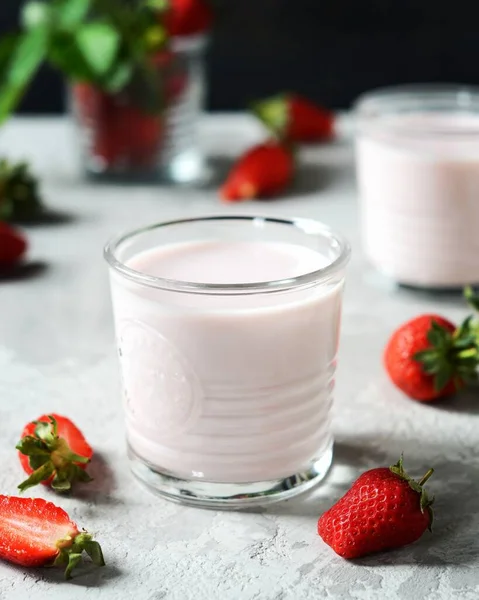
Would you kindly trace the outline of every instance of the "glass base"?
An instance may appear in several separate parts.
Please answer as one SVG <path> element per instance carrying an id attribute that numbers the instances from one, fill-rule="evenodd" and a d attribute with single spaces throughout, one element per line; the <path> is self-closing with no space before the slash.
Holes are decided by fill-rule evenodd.
<path id="1" fill-rule="evenodd" d="M 161 472 L 138 457 L 129 446 L 128 452 L 131 469 L 135 477 L 151 491 L 170 501 L 201 508 L 220 509 L 239 509 L 257 505 L 267 505 L 293 497 L 310 489 L 324 479 L 332 463 L 333 455 L 333 446 L 332 442 L 319 458 L 312 459 L 311 465 L 309 469 L 282 479 L 238 484 L 207 482 L 199 480 L 187 480 L 178 478 L 167 472 Z"/>
<path id="2" fill-rule="evenodd" d="M 160 184 L 173 186 L 196 187 L 203 187 L 210 182 L 212 173 L 207 161 L 199 154 L 195 152 L 184 152 L 166 165 L 144 170 L 118 166 L 110 168 L 95 166 L 94 160 L 85 162 L 84 173 L 86 179 L 95 183 L 130 184 Z"/>

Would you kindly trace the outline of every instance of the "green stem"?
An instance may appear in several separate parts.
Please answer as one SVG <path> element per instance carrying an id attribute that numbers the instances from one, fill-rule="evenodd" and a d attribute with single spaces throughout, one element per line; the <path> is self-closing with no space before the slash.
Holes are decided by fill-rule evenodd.
<path id="1" fill-rule="evenodd" d="M 432 475 L 434 473 L 434 469 L 432 468 L 430 469 L 429 469 L 418 483 L 420 487 L 421 486 L 422 487 Z"/>

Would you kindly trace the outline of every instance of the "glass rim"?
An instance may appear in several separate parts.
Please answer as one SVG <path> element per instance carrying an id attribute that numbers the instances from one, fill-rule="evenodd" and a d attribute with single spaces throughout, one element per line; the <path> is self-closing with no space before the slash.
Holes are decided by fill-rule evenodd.
<path id="1" fill-rule="evenodd" d="M 244 294 L 267 293 L 293 289 L 320 282 L 325 282 L 346 266 L 349 260 L 351 251 L 349 243 L 343 236 L 319 221 L 306 218 L 296 218 L 288 219 L 264 216 L 230 215 L 212 215 L 208 216 L 172 220 L 159 222 L 115 235 L 106 244 L 103 251 L 104 257 L 110 268 L 129 280 L 140 285 L 147 287 L 177 292 L 229 295 Z M 149 275 L 133 269 L 117 258 L 116 254 L 121 245 L 143 234 L 170 226 L 192 224 L 196 222 L 216 222 L 236 221 L 249 222 L 253 225 L 271 223 L 295 227 L 307 235 L 321 235 L 338 246 L 338 256 L 330 263 L 323 268 L 308 272 L 295 277 L 276 280 L 248 283 L 202 283 L 179 280 Z"/>
<path id="2" fill-rule="evenodd" d="M 415 111 L 444 111 L 460 113 L 467 115 L 479 114 L 479 86 L 448 83 L 432 83 L 428 84 L 407 84 L 374 89 L 359 96 L 353 105 L 353 109 L 359 124 L 376 122 L 382 116 L 398 114 L 404 114 Z M 413 125 L 398 124 L 391 129 L 416 137 L 421 137 L 424 133 L 457 138 L 476 138 L 479 134 L 479 126 L 466 128 L 457 126 L 441 127 L 433 126 L 418 128 Z M 377 127 L 381 126 L 379 121 Z"/>

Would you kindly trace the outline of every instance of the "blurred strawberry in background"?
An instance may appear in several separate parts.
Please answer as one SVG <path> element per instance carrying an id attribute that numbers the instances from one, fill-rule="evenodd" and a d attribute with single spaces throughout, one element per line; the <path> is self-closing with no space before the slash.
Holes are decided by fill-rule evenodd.
<path id="1" fill-rule="evenodd" d="M 28 244 L 26 239 L 20 231 L 4 222 L 0 222 L 0 272 L 11 268 L 17 265 L 23 258 L 27 250 Z"/>
<path id="2" fill-rule="evenodd" d="M 151 166 L 154 162 L 161 146 L 162 130 L 162 115 L 145 113 L 127 100 L 126 96 L 114 95 L 107 94 L 87 84 L 76 84 L 74 88 L 78 117 L 83 124 L 88 127 L 91 134 L 89 141 L 91 156 L 111 168 L 120 165 L 125 162 L 136 168 L 145 168 Z"/>
<path id="3" fill-rule="evenodd" d="M 252 109 L 254 113 L 267 128 L 278 138 L 290 141 L 307 143 L 328 141 L 334 137 L 334 114 L 326 108 L 316 104 L 297 94 L 283 94 L 259 101 L 253 104 Z"/>
<path id="4" fill-rule="evenodd" d="M 210 6 L 203 0 L 169 0 L 170 7 L 165 16 L 165 23 L 168 33 L 172 36 L 186 36 L 199 34 L 204 32 L 211 27 L 213 20 L 213 15 Z"/>
<path id="5" fill-rule="evenodd" d="M 269 141 L 255 146 L 242 155 L 233 167 L 220 191 L 221 198 L 226 202 L 240 201 L 257 198 L 266 198 L 284 191 L 291 181 L 294 173 L 294 158 L 290 149 L 274 141 Z"/>

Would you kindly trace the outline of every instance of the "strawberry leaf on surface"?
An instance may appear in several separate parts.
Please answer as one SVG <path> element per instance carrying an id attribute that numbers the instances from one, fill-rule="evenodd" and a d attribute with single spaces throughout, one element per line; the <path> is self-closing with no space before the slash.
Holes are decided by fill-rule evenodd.
<path id="1" fill-rule="evenodd" d="M 68 562 L 67 566 L 65 570 L 65 579 L 71 579 L 71 574 L 74 568 L 81 562 L 82 558 L 82 557 L 81 553 L 72 553 L 70 554 L 69 555 Z"/>
<path id="2" fill-rule="evenodd" d="M 101 547 L 99 543 L 95 541 L 91 540 L 87 540 L 83 542 L 83 546 L 85 551 L 90 557 L 93 563 L 98 566 L 104 566 L 105 563 Z"/>

